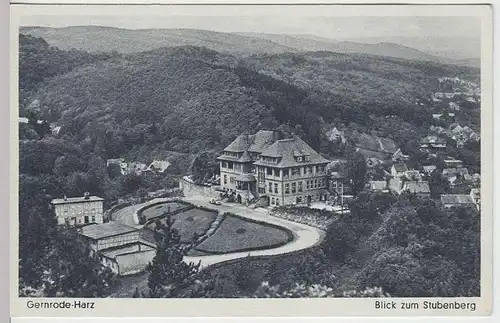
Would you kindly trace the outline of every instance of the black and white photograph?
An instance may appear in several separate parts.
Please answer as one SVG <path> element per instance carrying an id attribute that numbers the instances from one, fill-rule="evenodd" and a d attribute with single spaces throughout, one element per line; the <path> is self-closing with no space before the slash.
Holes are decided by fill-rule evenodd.
<path id="1" fill-rule="evenodd" d="M 24 14 L 16 31 L 17 73 L 16 142 L 18 153 L 17 297 L 36 309 L 58 305 L 36 299 L 127 299 L 192 298 L 227 299 L 332 298 L 378 298 L 381 309 L 394 298 L 429 298 L 425 305 L 407 302 L 408 309 L 476 311 L 476 301 L 484 295 L 482 274 L 482 221 L 491 221 L 491 204 L 481 204 L 482 196 L 491 194 L 480 187 L 486 176 L 482 148 L 485 104 L 484 83 L 484 31 L 483 16 L 474 13 L 453 15 L 453 11 L 435 6 L 398 16 L 374 10 L 369 14 L 340 13 L 329 6 L 240 6 L 218 11 L 208 6 L 191 6 L 183 12 L 176 6 L 158 6 L 156 14 L 128 15 L 110 9 L 83 15 L 75 5 L 68 14 Z"/>

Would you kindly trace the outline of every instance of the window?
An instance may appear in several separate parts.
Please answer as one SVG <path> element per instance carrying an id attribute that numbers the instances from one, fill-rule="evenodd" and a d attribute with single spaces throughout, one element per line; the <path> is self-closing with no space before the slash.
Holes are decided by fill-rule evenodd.
<path id="1" fill-rule="evenodd" d="M 318 182 L 316 178 L 314 181 L 314 188 L 317 188 L 318 187 L 318 183 L 316 182 Z"/>
<path id="2" fill-rule="evenodd" d="M 274 193 L 278 194 L 278 185 L 276 182 L 274 185 Z"/>
<path id="3" fill-rule="evenodd" d="M 316 165 L 316 173 L 320 172 L 319 171 L 319 165 Z"/>
<path id="4" fill-rule="evenodd" d="M 233 184 L 235 180 L 235 177 L 230 177 L 230 183 Z"/>
<path id="5" fill-rule="evenodd" d="M 289 185 L 287 182 L 285 185 L 285 194 L 289 194 L 290 192 Z"/>
<path id="6" fill-rule="evenodd" d="M 226 184 L 227 184 L 227 175 L 224 175 L 223 178 L 223 183 Z"/>
<path id="7" fill-rule="evenodd" d="M 232 162 L 228 162 L 228 167 L 229 169 L 233 169 L 233 163 Z"/>
<path id="8" fill-rule="evenodd" d="M 271 199 L 271 205 L 274 205 L 275 203 L 275 199 L 273 196 Z"/>
<path id="9" fill-rule="evenodd" d="M 292 193 L 296 193 L 296 183 L 292 183 Z"/>
<path id="10" fill-rule="evenodd" d="M 322 180 L 322 187 L 325 187 L 326 185 L 326 181 L 324 177 Z"/>
<path id="11" fill-rule="evenodd" d="M 322 172 L 326 171 L 325 170 L 325 166 L 324 165 L 320 165 L 319 167 L 319 171 Z"/>
<path id="12" fill-rule="evenodd" d="M 300 168 L 296 167 L 292 168 L 292 175 L 300 175 Z"/>
<path id="13" fill-rule="evenodd" d="M 279 206 L 280 205 L 279 200 L 279 198 L 276 198 L 276 206 Z"/>
<path id="14" fill-rule="evenodd" d="M 308 179 L 306 182 L 306 189 L 309 189 L 310 187 L 310 182 Z"/>
<path id="15" fill-rule="evenodd" d="M 225 161 L 222 162 L 222 167 L 225 168 L 227 168 L 227 162 Z"/>
<path id="16" fill-rule="evenodd" d="M 260 188 L 259 186 L 258 191 L 260 194 L 264 194 L 265 193 L 265 189 L 261 187 Z"/>
<path id="17" fill-rule="evenodd" d="M 269 185 L 268 192 L 271 193 L 272 193 L 273 187 L 272 185 L 274 185 L 270 182 L 269 181 Z"/>
<path id="18" fill-rule="evenodd" d="M 302 182 L 298 182 L 298 192 L 302 192 L 303 190 L 303 183 Z"/>
<path id="19" fill-rule="evenodd" d="M 302 162 L 302 156 L 298 156 L 297 158 L 297 162 Z"/>
<path id="20" fill-rule="evenodd" d="M 305 161 L 310 161 L 310 157 L 311 156 L 307 155 L 304 157 Z"/>
<path id="21" fill-rule="evenodd" d="M 280 175 L 280 170 L 278 169 L 274 169 L 274 176 L 279 177 Z"/>
<path id="22" fill-rule="evenodd" d="M 307 166 L 306 169 L 306 173 L 308 174 L 312 174 L 312 166 Z"/>
<path id="23" fill-rule="evenodd" d="M 268 167 L 267 168 L 267 175 L 272 175 L 272 168 Z"/>
<path id="24" fill-rule="evenodd" d="M 283 169 L 283 175 L 284 177 L 288 177 L 289 175 L 289 170 L 287 169 Z"/>
<path id="25" fill-rule="evenodd" d="M 297 196 L 296 201 L 297 204 L 302 203 L 302 197 L 298 197 Z"/>
<path id="26" fill-rule="evenodd" d="M 92 223 L 95 223 L 96 222 L 96 218 L 93 214 L 92 219 Z"/>

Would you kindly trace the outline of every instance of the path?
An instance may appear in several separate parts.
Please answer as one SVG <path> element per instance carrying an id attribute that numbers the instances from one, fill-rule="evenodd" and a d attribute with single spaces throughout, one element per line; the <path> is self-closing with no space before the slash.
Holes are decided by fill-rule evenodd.
<path id="1" fill-rule="evenodd" d="M 294 233 L 294 240 L 282 246 L 270 249 L 245 252 L 239 252 L 220 255 L 196 256 L 185 256 L 184 261 L 193 263 L 197 263 L 201 261 L 201 267 L 206 267 L 215 264 L 230 260 L 242 258 L 249 256 L 268 256 L 285 254 L 309 248 L 315 246 L 323 239 L 325 232 L 317 228 L 283 219 L 269 215 L 269 210 L 261 208 L 253 209 L 237 204 L 229 204 L 225 203 L 219 206 L 210 204 L 209 198 L 201 196 L 182 197 L 184 201 L 224 212 L 230 212 L 249 219 L 265 222 L 289 229 Z M 131 297 L 136 287 L 142 292 L 147 292 L 147 274 L 142 273 L 138 275 L 122 277 L 122 282 L 121 287 L 110 295 L 110 297 Z M 136 204 L 114 212 L 113 220 L 139 228 L 143 226 L 135 224 L 133 217 L 134 213 L 142 206 L 146 203 Z M 157 202 L 161 199 L 156 199 L 147 203 L 152 203 Z"/>
<path id="2" fill-rule="evenodd" d="M 209 266 L 217 263 L 249 256 L 267 256 L 284 254 L 312 247 L 318 244 L 322 239 L 324 235 L 324 231 L 308 225 L 294 222 L 269 215 L 269 210 L 262 208 L 253 209 L 239 204 L 231 204 L 225 203 L 221 205 L 213 205 L 209 203 L 210 198 L 202 196 L 191 196 L 187 197 L 182 197 L 181 199 L 192 204 L 220 211 L 233 213 L 245 218 L 258 221 L 262 221 L 289 229 L 294 235 L 294 240 L 282 246 L 270 249 L 231 253 L 220 255 L 192 256 L 184 256 L 185 262 L 192 262 L 197 263 L 201 260 L 201 267 Z M 148 202 L 129 206 L 118 210 L 112 214 L 112 220 L 141 229 L 142 225 L 135 223 L 134 218 L 135 212 L 141 207 L 145 205 L 162 201 L 162 199 L 155 199 Z"/>
<path id="3" fill-rule="evenodd" d="M 154 199 L 143 203 L 131 205 L 115 211 L 111 215 L 112 220 L 126 225 L 138 228 L 142 228 L 143 226 L 137 223 L 135 219 L 134 220 L 134 215 L 138 209 L 146 205 L 159 202 L 165 201 L 166 202 L 170 200 L 167 198 L 156 198 Z"/>
<path id="4" fill-rule="evenodd" d="M 324 231 L 307 225 L 290 221 L 269 215 L 269 210 L 261 208 L 256 209 L 248 208 L 242 205 L 236 204 L 224 204 L 219 206 L 210 204 L 208 198 L 200 196 L 188 196 L 181 199 L 196 205 L 233 213 L 245 218 L 258 221 L 262 221 L 289 229 L 293 232 L 295 237 L 293 241 L 282 246 L 270 249 L 231 253 L 220 255 L 198 256 L 185 256 L 183 261 L 197 263 L 201 260 L 201 267 L 209 266 L 218 263 L 230 260 L 241 258 L 248 256 L 267 256 L 284 254 L 312 247 L 318 244 L 322 239 L 324 235 Z"/>

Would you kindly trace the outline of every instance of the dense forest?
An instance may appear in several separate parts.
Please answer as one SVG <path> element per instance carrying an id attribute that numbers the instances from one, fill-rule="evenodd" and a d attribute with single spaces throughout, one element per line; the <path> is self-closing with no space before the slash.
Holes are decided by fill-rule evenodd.
<path id="1" fill-rule="evenodd" d="M 189 46 L 156 49 L 133 54 L 105 53 L 89 53 L 79 50 L 62 50 L 48 45 L 43 39 L 20 34 L 19 72 L 20 115 L 28 117 L 28 123 L 20 123 L 19 161 L 20 275 L 20 287 L 39 289 L 51 282 L 50 276 L 68 272 L 75 273 L 51 288 L 47 295 L 104 295 L 114 278 L 94 260 L 73 261 L 86 251 L 55 232 L 53 215 L 48 208 L 48 200 L 64 195 L 79 196 L 87 191 L 105 198 L 107 204 L 128 196 L 144 195 L 149 191 L 176 186 L 179 177 L 190 172 L 190 165 L 203 168 L 226 145 L 241 133 L 274 128 L 296 133 L 327 158 L 339 155 L 327 140 L 326 131 L 337 125 L 372 135 L 383 134 L 408 151 L 427 130 L 437 105 L 428 100 L 435 88 L 437 76 L 456 76 L 474 81 L 478 78 L 478 69 L 420 61 L 328 52 L 257 54 L 244 58 L 221 53 L 205 48 Z M 435 291 L 434 295 L 475 295 L 478 288 L 473 283 L 477 277 L 478 256 L 452 261 L 452 251 L 469 247 L 473 249 L 478 242 L 477 220 L 462 212 L 459 218 L 440 213 L 431 205 L 406 199 L 403 206 L 386 210 L 370 221 L 360 237 L 350 234 L 360 228 L 348 221 L 336 229 L 359 250 L 366 250 L 366 261 L 341 265 L 337 258 L 346 257 L 327 247 L 320 250 L 321 257 L 334 259 L 339 270 L 356 270 L 357 274 L 342 287 L 339 280 L 326 280 L 323 284 L 360 290 L 376 278 L 377 286 L 385 286 L 391 294 L 404 295 L 399 279 L 442 277 L 443 272 L 429 269 L 428 264 L 438 261 L 453 274 L 449 278 L 470 281 L 466 290 L 452 290 L 453 281 Z M 168 159 L 172 164 L 165 174 L 138 176 L 134 174 L 116 177 L 108 173 L 105 160 L 119 157 L 146 163 L 154 159 Z M 470 237 L 445 250 L 438 248 L 440 239 L 450 236 L 454 226 L 464 227 Z M 388 269 L 412 267 L 414 278 L 394 277 Z M 49 126 L 61 126 L 59 133 L 52 134 Z M 358 211 L 359 217 L 371 213 L 371 208 Z M 65 252 L 72 248 L 79 251 L 72 256 Z M 475 115 L 472 109 L 461 112 L 469 116 Z M 402 221 L 417 221 L 413 225 Z M 372 205 L 366 201 L 358 205 Z"/>

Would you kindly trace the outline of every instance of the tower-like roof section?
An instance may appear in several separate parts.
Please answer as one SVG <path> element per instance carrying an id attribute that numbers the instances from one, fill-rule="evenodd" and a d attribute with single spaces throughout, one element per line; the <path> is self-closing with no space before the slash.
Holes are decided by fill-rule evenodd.
<path id="1" fill-rule="evenodd" d="M 300 166 L 304 165 L 315 164 L 328 163 L 329 161 L 321 156 L 311 147 L 299 137 L 294 134 L 292 138 L 279 140 L 276 141 L 262 152 L 261 156 L 275 158 L 279 158 L 279 162 L 275 163 L 267 162 L 262 159 L 254 163 L 256 165 L 268 166 L 287 167 Z M 296 160 L 300 156 L 309 156 L 308 160 L 303 159 L 302 163 Z"/>

